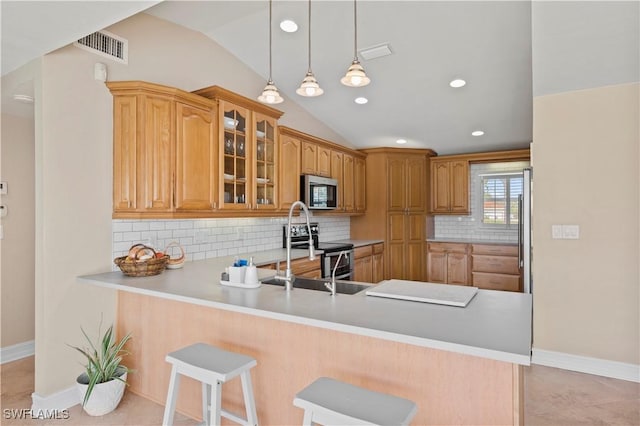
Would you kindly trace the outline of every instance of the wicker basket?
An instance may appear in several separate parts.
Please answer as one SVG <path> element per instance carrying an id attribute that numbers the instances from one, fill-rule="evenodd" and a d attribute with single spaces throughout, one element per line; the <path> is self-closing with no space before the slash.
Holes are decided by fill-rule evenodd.
<path id="1" fill-rule="evenodd" d="M 156 252 L 153 248 L 140 244 L 136 244 L 129 250 L 129 255 L 115 258 L 114 262 L 126 276 L 139 277 L 157 275 L 164 271 L 169 260 L 169 256 L 160 252 Z M 148 259 L 139 259 L 146 253 L 152 253 L 152 257 Z"/>

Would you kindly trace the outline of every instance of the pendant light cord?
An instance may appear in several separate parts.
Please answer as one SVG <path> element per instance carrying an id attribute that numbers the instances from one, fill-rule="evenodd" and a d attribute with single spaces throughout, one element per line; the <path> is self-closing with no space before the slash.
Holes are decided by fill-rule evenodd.
<path id="1" fill-rule="evenodd" d="M 354 61 L 358 61 L 357 50 L 357 17 L 356 0 L 354 0 Z"/>
<path id="2" fill-rule="evenodd" d="M 308 55 L 308 72 L 311 72 L 311 0 L 309 0 L 308 3 Z"/>
<path id="3" fill-rule="evenodd" d="M 269 0 L 269 82 L 273 81 L 272 80 L 272 0 Z"/>

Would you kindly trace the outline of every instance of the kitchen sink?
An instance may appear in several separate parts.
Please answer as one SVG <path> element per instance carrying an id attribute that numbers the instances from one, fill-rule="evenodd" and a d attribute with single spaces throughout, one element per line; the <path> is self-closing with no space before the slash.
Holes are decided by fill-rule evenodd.
<path id="1" fill-rule="evenodd" d="M 306 277 L 296 277 L 292 288 L 298 288 L 330 292 L 324 285 L 328 280 L 305 278 Z M 369 285 L 340 281 L 336 281 L 336 293 L 347 294 L 352 295 L 370 287 Z M 263 284 L 278 285 L 284 287 L 284 281 L 273 278 L 261 281 Z"/>

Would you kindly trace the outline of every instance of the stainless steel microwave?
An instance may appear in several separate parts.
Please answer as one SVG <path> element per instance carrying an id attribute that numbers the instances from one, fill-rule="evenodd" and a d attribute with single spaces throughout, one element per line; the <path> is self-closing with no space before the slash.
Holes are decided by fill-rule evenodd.
<path id="1" fill-rule="evenodd" d="M 337 180 L 313 175 L 301 175 L 301 198 L 309 209 L 322 210 L 326 210 L 335 209 L 337 206 L 338 184 Z"/>

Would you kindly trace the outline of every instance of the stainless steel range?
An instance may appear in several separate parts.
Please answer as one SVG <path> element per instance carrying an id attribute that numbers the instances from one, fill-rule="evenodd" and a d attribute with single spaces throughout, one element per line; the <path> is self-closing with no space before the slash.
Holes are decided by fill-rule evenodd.
<path id="1" fill-rule="evenodd" d="M 354 255 L 353 250 L 353 244 L 324 242 L 319 242 L 319 228 L 318 223 L 310 223 L 310 231 L 305 224 L 293 224 L 291 227 L 291 240 L 292 248 L 301 249 L 308 249 L 309 231 L 311 234 L 315 249 L 322 251 L 321 258 L 321 269 L 323 278 L 330 278 L 334 268 L 339 260 L 336 270 L 336 279 L 347 280 L 351 280 L 353 272 L 353 259 Z M 283 248 L 286 248 L 286 224 L 283 228 Z M 344 255 L 340 258 L 340 253 L 344 251 Z"/>

